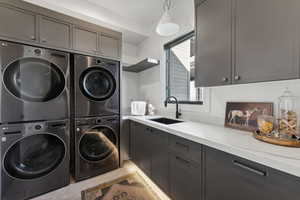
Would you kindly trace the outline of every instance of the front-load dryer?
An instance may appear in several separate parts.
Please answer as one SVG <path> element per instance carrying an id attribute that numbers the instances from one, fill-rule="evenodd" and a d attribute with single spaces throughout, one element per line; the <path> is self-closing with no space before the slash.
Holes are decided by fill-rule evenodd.
<path id="1" fill-rule="evenodd" d="M 93 117 L 111 115 L 118 115 L 120 110 L 120 93 L 119 88 L 120 80 L 119 82 L 120 65 L 118 61 L 108 60 L 108 59 L 92 57 L 80 55 L 74 55 L 74 93 L 75 99 L 74 114 L 75 118 L 89 117 Z"/>
<path id="2" fill-rule="evenodd" d="M 106 117 L 92 118 L 86 118 L 76 119 L 75 124 L 75 134 L 71 134 L 75 137 L 72 138 L 73 144 L 71 148 L 71 169 L 74 179 L 78 181 L 102 174 L 118 168 L 119 166 L 119 116 L 104 116 Z"/>
<path id="3" fill-rule="evenodd" d="M 0 41 L 0 65 L 1 69 L 0 74 L 1 81 L 0 86 L 0 123 L 35 121 L 38 120 L 48 120 L 67 119 L 69 115 L 69 54 L 64 52 L 39 48 L 10 42 Z"/>
<path id="4" fill-rule="evenodd" d="M 70 181 L 69 170 L 69 124 L 68 120 L 63 120 L 61 121 L 53 121 L 29 123 L 1 125 L 0 127 L 1 145 L 1 155 L 1 187 L 0 194 L 1 200 L 22 200 L 31 198 L 36 196 L 62 187 L 68 185 Z"/>

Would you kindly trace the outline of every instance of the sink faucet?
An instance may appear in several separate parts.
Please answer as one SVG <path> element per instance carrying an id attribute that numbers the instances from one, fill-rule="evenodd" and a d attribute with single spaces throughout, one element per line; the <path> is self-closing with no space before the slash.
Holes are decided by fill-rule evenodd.
<path id="1" fill-rule="evenodd" d="M 174 96 L 170 96 L 166 98 L 165 103 L 165 107 L 167 107 L 168 102 L 170 99 L 174 99 L 176 104 L 176 119 L 180 118 L 178 117 L 182 115 L 181 114 L 178 110 L 178 101 L 176 97 Z"/>

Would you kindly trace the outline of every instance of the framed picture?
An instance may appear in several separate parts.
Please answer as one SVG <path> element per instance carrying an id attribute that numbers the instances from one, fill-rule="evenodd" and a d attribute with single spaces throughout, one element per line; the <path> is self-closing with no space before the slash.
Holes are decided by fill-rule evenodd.
<path id="1" fill-rule="evenodd" d="M 225 123 L 225 127 L 248 131 L 253 131 L 257 129 L 258 127 L 257 121 L 257 117 L 260 115 L 273 115 L 273 103 L 269 102 L 227 102 L 226 109 Z"/>

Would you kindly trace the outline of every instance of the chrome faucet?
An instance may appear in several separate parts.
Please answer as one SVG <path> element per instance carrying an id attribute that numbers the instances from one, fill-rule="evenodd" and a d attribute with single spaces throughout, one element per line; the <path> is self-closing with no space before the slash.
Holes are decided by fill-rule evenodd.
<path id="1" fill-rule="evenodd" d="M 170 96 L 166 98 L 165 103 L 165 107 L 167 107 L 168 102 L 170 99 L 174 99 L 176 104 L 176 119 L 178 119 L 181 115 L 181 114 L 178 109 L 178 101 L 176 97 L 174 96 Z"/>

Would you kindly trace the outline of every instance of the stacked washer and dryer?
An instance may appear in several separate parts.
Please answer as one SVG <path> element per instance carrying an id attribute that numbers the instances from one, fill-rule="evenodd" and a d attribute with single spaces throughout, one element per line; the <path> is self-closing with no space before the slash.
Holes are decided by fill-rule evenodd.
<path id="1" fill-rule="evenodd" d="M 72 165 L 71 169 L 74 179 L 78 181 L 104 173 L 110 171 L 119 167 L 119 140 L 120 118 L 120 77 L 120 63 L 116 61 L 106 59 L 79 55 L 74 55 L 72 60 L 74 61 L 74 78 L 73 82 L 74 86 L 74 98 L 72 116 L 73 128 L 71 154 Z"/>
<path id="2" fill-rule="evenodd" d="M 0 191 L 2 200 L 13 200 L 26 199 L 64 186 L 69 184 L 69 76 L 69 54 L 57 51 L 38 48 L 4 41 L 0 41 L 0 65 L 1 69 L 0 114 L 0 127 L 1 147 L 0 151 L 1 165 L 1 189 Z"/>
<path id="3" fill-rule="evenodd" d="M 0 200 L 24 200 L 62 187 L 70 184 L 70 167 L 75 180 L 78 181 L 110 171 L 119 167 L 119 141 L 120 97 L 119 86 L 120 65 L 118 61 L 72 54 L 4 41 L 0 41 L 0 74 L 1 78 L 0 87 L 0 156 L 1 162 L 0 185 Z"/>

